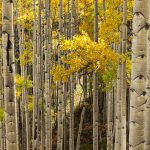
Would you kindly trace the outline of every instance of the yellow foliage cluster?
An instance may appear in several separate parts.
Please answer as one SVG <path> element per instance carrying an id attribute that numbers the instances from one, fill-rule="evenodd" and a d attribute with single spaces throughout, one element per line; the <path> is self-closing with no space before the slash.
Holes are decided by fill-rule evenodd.
<path id="1" fill-rule="evenodd" d="M 118 29 L 122 22 L 122 13 L 119 9 L 119 5 L 118 8 L 115 8 L 116 5 L 112 4 L 113 5 L 109 5 L 109 9 L 106 10 L 105 15 L 106 15 L 105 17 L 106 19 L 104 21 L 100 22 L 100 28 L 99 33 L 100 37 L 101 37 L 109 44 L 113 43 L 117 43 L 119 38 L 118 35 Z M 116 10 L 117 9 L 119 10 Z"/>
<path id="2" fill-rule="evenodd" d="M 32 48 L 32 41 L 28 42 L 25 42 L 25 48 L 22 53 L 21 53 L 19 58 L 20 62 L 20 65 L 23 66 L 28 65 L 32 65 L 32 58 L 33 54 L 31 53 L 33 53 Z"/>
<path id="3" fill-rule="evenodd" d="M 67 78 L 71 73 L 76 72 L 83 71 L 81 70 L 86 69 L 87 73 L 93 72 L 94 71 L 98 72 L 98 71 L 102 72 L 106 70 L 110 63 L 114 65 L 116 64 L 119 57 L 121 57 L 121 56 L 109 47 L 104 40 L 100 39 L 98 44 L 92 41 L 88 35 L 84 33 L 83 35 L 77 35 L 72 39 L 74 40 L 62 40 L 60 44 L 60 47 L 62 51 L 66 51 L 67 53 L 67 55 L 62 56 L 61 59 L 64 64 L 68 64 L 69 65 L 68 69 L 64 69 L 66 68 L 62 65 L 62 66 L 57 65 L 53 66 L 51 73 L 53 74 L 54 78 L 54 80 L 58 81 L 61 80 L 66 81 Z"/>
<path id="4" fill-rule="evenodd" d="M 17 0 L 16 4 L 15 2 L 16 6 L 15 5 L 16 9 L 16 13 L 17 15 L 15 17 L 16 20 L 14 20 L 25 28 L 25 29 L 32 30 L 33 25 L 33 21 L 34 17 L 33 12 L 32 0 L 28 0 L 23 2 L 21 0 Z"/>
<path id="5" fill-rule="evenodd" d="M 33 110 L 33 96 L 32 95 L 28 95 L 28 109 L 31 113 Z"/>
<path id="6" fill-rule="evenodd" d="M 5 112 L 5 109 L 4 108 L 0 108 L 0 121 L 3 121 Z"/>
<path id="7" fill-rule="evenodd" d="M 16 76 L 16 96 L 19 97 L 21 96 L 23 87 L 25 87 L 27 83 L 27 88 L 31 88 L 32 86 L 32 81 L 30 80 L 30 76 L 27 77 L 27 80 L 22 76 L 18 74 Z"/>

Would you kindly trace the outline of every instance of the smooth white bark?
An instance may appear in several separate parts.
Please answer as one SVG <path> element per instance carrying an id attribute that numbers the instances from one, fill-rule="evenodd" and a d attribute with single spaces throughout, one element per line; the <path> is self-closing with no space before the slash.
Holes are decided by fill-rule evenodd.
<path id="1" fill-rule="evenodd" d="M 147 29 L 146 25 L 148 17 L 148 1 L 146 0 L 141 1 L 137 0 L 135 0 L 134 3 L 134 7 L 133 11 L 134 15 L 133 20 L 133 31 L 132 52 L 132 61 L 131 82 L 131 92 L 130 113 L 130 119 L 129 140 L 129 149 L 132 150 L 136 150 L 134 149 L 140 150 L 144 150 L 144 141 L 145 143 L 144 136 L 144 117 L 145 105 L 146 101 L 145 98 L 146 90 L 145 92 L 146 82 L 146 66 L 147 58 L 146 54 L 147 44 Z"/>

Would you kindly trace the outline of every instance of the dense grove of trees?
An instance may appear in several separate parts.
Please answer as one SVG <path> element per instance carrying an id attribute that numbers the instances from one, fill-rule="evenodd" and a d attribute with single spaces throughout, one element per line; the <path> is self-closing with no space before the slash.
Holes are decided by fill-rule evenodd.
<path id="1" fill-rule="evenodd" d="M 0 150 L 87 150 L 150 150 L 150 36 L 150 30 L 149 26 L 150 18 L 150 2 L 147 0 L 1 0 L 0 7 L 0 94 Z"/>

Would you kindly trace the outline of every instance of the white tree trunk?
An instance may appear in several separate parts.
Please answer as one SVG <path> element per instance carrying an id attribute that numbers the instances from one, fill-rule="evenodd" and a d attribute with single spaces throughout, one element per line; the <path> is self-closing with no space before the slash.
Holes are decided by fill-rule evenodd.
<path id="1" fill-rule="evenodd" d="M 45 25 L 44 29 L 45 33 L 45 93 L 46 109 L 46 149 L 48 150 L 52 150 L 52 128 L 51 124 L 52 126 L 51 119 L 51 100 L 52 102 L 50 89 L 51 83 L 50 71 L 51 65 L 51 49 L 52 51 L 51 46 L 51 33 L 49 32 L 51 32 L 50 28 L 51 30 L 50 23 L 50 4 L 49 0 L 45 0 L 44 6 L 45 8 Z"/>
<path id="2" fill-rule="evenodd" d="M 146 98 L 145 111 L 145 115 L 144 113 L 145 120 L 144 135 L 145 141 L 144 150 L 150 150 L 150 116 L 149 118 L 150 110 L 150 28 L 149 26 L 148 34 L 147 45 L 148 43 L 147 47 L 148 45 L 147 50 L 147 65 L 146 80 L 146 93 L 145 100 Z M 150 2 L 148 2 L 149 12 L 148 24 L 149 22 L 150 24 Z"/>
<path id="3" fill-rule="evenodd" d="M 108 91 L 107 94 L 107 107 L 108 105 L 107 110 L 107 150 L 113 150 L 113 93 L 112 92 L 114 91 Z"/>
<path id="4" fill-rule="evenodd" d="M 2 66 L 2 60 L 3 62 L 2 57 L 3 57 L 2 52 L 3 54 L 2 49 L 2 45 L 0 42 L 0 109 L 4 110 L 2 109 L 4 109 L 4 106 L 3 102 L 4 104 L 3 90 L 3 81 L 2 68 L 3 64 Z M 4 148 L 3 134 L 4 126 L 3 120 L 0 120 L 0 150 L 3 150 Z"/>
<path id="5" fill-rule="evenodd" d="M 115 118 L 115 145 L 114 149 L 116 150 L 120 150 L 121 148 L 121 61 L 119 58 L 118 63 L 117 78 L 117 92 L 116 103 Z M 121 41 L 122 43 L 121 39 L 122 41 L 122 33 L 121 33 L 122 31 L 120 27 L 121 32 L 120 30 L 119 35 L 119 40 L 118 53 L 121 54 L 122 45 Z"/>
<path id="6" fill-rule="evenodd" d="M 36 6 L 35 2 L 36 4 L 35 0 L 33 0 L 33 12 L 34 16 L 33 31 L 33 128 L 32 133 L 33 131 L 32 135 L 33 133 L 32 142 L 32 149 L 35 150 L 37 149 L 38 137 L 37 138 L 38 134 L 38 102 L 37 95 L 38 97 L 37 92 L 38 84 L 37 80 L 38 82 L 37 77 L 37 38 L 36 33 L 37 35 L 36 26 L 37 22 L 36 21 L 36 8 L 35 4 Z"/>
<path id="7" fill-rule="evenodd" d="M 57 111 L 58 115 L 58 123 L 57 138 L 57 150 L 62 150 L 63 142 L 63 100 L 62 102 L 63 98 L 63 83 L 61 82 L 59 83 L 58 84 L 58 113 Z M 62 0 L 59 0 L 58 8 L 59 10 L 59 40 L 61 39 L 63 30 L 62 10 Z M 58 45 L 58 64 L 61 65 L 61 58 L 60 60 L 61 55 L 61 51 Z"/>
<path id="8" fill-rule="evenodd" d="M 134 7 L 133 11 L 134 15 L 133 20 L 133 34 L 132 51 L 133 49 L 132 56 L 132 61 L 131 82 L 131 92 L 130 113 L 130 119 L 129 140 L 129 149 L 132 150 L 136 150 L 134 149 L 140 150 L 144 150 L 144 114 L 146 100 L 145 99 L 146 90 L 145 92 L 146 82 L 146 59 L 147 39 L 147 28 L 148 10 L 148 1 L 146 0 L 141 1 L 137 0 L 135 0 L 134 3 Z"/>
<path id="9" fill-rule="evenodd" d="M 86 107 L 85 108 L 87 96 L 87 77 L 85 74 L 83 77 L 83 95 L 84 93 L 83 99 L 83 103 L 82 101 L 83 105 L 83 108 L 81 114 L 79 127 L 78 132 L 77 141 L 76 146 L 76 150 L 80 150 L 80 141 L 83 125 L 83 123 L 85 115 Z"/>
<path id="10" fill-rule="evenodd" d="M 75 73 L 71 73 L 73 74 L 70 77 L 70 116 L 69 120 L 70 118 L 69 123 L 69 150 L 74 150 L 74 91 L 76 82 L 74 81 L 76 81 L 75 78 L 76 74 Z M 71 37 L 71 39 L 72 41 L 75 33 L 75 0 L 71 0 L 71 33 L 70 31 Z"/>
<path id="11" fill-rule="evenodd" d="M 126 62 L 124 62 L 121 66 L 121 77 L 122 75 L 121 82 L 121 150 L 126 150 L 126 133 L 127 135 L 126 126 L 126 90 L 127 92 L 126 87 Z M 127 0 L 123 0 L 123 17 L 122 34 L 122 54 L 125 54 L 126 53 L 127 43 Z"/>
<path id="12" fill-rule="evenodd" d="M 2 2 L 2 15 L 3 19 L 2 28 L 2 33 L 3 55 L 3 59 L 4 69 L 3 67 L 4 75 L 4 92 L 5 110 L 5 117 L 6 135 L 6 149 L 9 150 L 15 150 L 17 149 L 16 132 L 16 127 L 15 108 L 15 103 L 16 99 L 15 90 L 16 90 L 15 85 L 15 67 L 14 48 L 14 39 L 13 20 L 13 1 L 11 0 L 6 0 Z"/>
<path id="13" fill-rule="evenodd" d="M 95 72 L 93 74 L 93 150 L 98 150 L 98 74 L 99 73 Z M 94 0 L 94 40 L 97 44 L 98 42 L 98 0 Z"/>

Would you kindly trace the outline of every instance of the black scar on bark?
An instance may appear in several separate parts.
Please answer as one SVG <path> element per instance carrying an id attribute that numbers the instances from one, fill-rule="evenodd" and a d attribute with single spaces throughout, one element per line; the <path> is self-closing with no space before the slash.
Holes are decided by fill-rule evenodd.
<path id="1" fill-rule="evenodd" d="M 142 79 L 143 77 L 143 75 L 139 75 L 139 79 Z"/>
<path id="2" fill-rule="evenodd" d="M 10 40 L 9 39 L 9 35 L 6 31 L 2 31 L 2 34 L 7 34 L 8 38 L 7 39 L 6 52 L 7 57 L 6 55 L 7 59 L 7 66 L 9 66 L 9 49 L 11 45 L 11 42 L 9 42 Z"/>
<path id="3" fill-rule="evenodd" d="M 146 92 L 144 90 L 142 94 L 144 97 L 146 94 Z"/>
<path id="4" fill-rule="evenodd" d="M 37 126 L 35 126 L 34 137 L 35 141 L 37 138 Z"/>
<path id="5" fill-rule="evenodd" d="M 144 58 L 146 56 L 143 54 L 142 53 L 141 58 Z"/>
<path id="6" fill-rule="evenodd" d="M 14 73 L 13 72 L 12 64 L 14 64 L 14 62 L 10 63 L 9 59 L 10 55 L 9 53 L 9 49 L 12 49 L 12 42 L 10 40 L 10 35 L 5 31 L 3 31 L 3 34 L 7 34 L 8 35 L 7 44 L 6 51 L 7 57 L 6 55 L 7 59 L 7 66 L 9 66 L 10 73 Z"/>
<path id="7" fill-rule="evenodd" d="M 141 12 L 134 12 L 133 16 L 134 15 L 136 14 L 138 17 L 140 14 L 145 18 L 144 14 Z"/>
<path id="8" fill-rule="evenodd" d="M 8 20 L 7 16 L 4 16 L 3 19 Z"/>
<path id="9" fill-rule="evenodd" d="M 8 39 L 7 43 L 8 41 L 7 45 L 7 49 L 6 47 L 7 53 L 7 67 L 8 65 L 11 73 L 12 73 L 12 69 L 9 59 L 10 55 L 9 54 L 9 49 L 13 48 L 12 47 L 12 44 L 9 37 L 10 37 L 8 33 Z"/>

